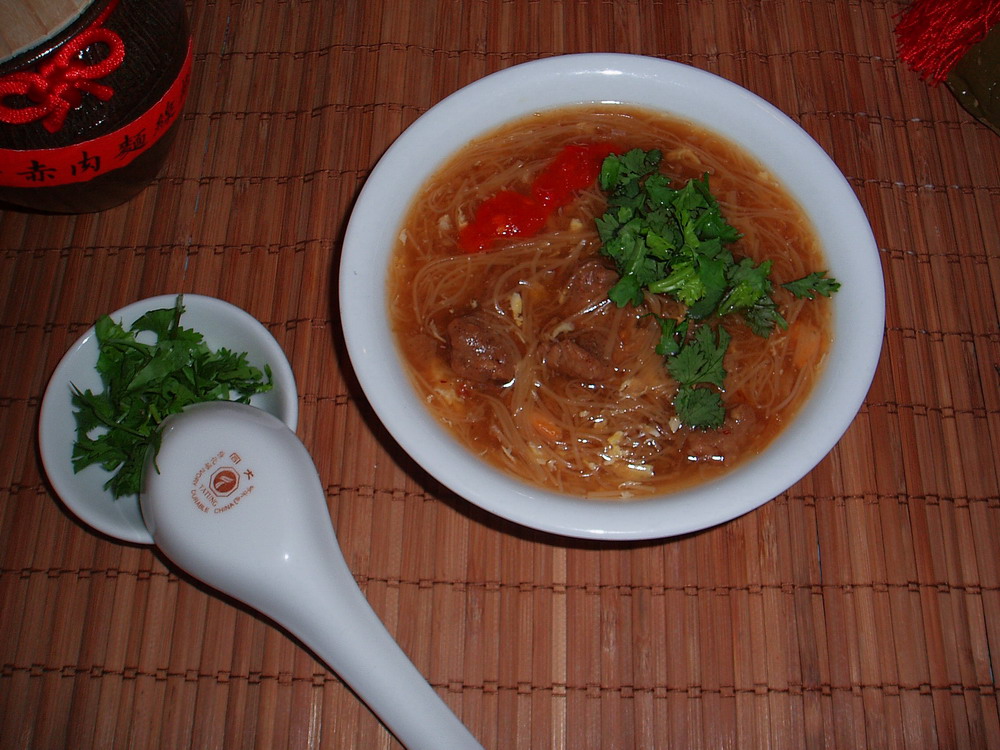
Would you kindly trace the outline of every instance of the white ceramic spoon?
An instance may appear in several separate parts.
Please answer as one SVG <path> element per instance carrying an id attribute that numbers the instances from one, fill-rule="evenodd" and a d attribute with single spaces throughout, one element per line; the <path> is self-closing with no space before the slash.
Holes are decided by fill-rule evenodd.
<path id="1" fill-rule="evenodd" d="M 164 421 L 161 447 L 154 461 L 147 464 L 140 501 L 143 517 L 157 546 L 181 569 L 271 618 L 301 640 L 357 693 L 401 743 L 412 750 L 459 750 L 482 747 L 425 680 L 385 628 L 354 581 L 335 537 L 316 467 L 304 446 L 284 423 L 260 409 L 235 403 L 216 402 L 195 405 Z"/>

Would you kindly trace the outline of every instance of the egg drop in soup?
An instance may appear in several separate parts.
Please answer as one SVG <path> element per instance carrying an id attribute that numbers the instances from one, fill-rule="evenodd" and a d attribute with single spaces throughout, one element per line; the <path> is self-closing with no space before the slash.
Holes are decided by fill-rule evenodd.
<path id="1" fill-rule="evenodd" d="M 825 261 L 810 222 L 790 195 L 744 149 L 703 128 L 645 110 L 616 105 L 564 108 L 525 117 L 462 147 L 420 188 L 400 228 L 389 274 L 390 316 L 399 349 L 425 405 L 469 450 L 501 470 L 536 486 L 580 497 L 616 499 L 634 498 L 680 489 L 720 475 L 763 450 L 796 413 L 814 385 L 830 345 L 832 279 L 825 278 Z"/>

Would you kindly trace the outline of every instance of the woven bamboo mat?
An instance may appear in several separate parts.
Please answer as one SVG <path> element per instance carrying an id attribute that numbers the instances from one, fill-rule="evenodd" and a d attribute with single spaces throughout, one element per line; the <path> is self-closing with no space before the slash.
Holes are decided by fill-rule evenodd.
<path id="1" fill-rule="evenodd" d="M 171 159 L 154 185 L 128 204 L 101 214 L 64 217 L 0 211 L 0 701 L 0 748 L 379 748 L 399 745 L 345 686 L 280 629 L 179 574 L 150 549 L 119 544 L 90 532 L 59 504 L 41 472 L 35 436 L 41 394 L 58 359 L 97 316 L 149 295 L 180 291 L 218 296 L 250 311 L 276 336 L 291 360 L 300 388 L 300 435 L 316 460 L 345 557 L 369 601 L 421 672 L 487 748 L 1000 748 L 996 674 L 1000 673 L 1000 304 L 1000 140 L 961 110 L 943 87 L 928 87 L 898 61 L 892 30 L 903 3 L 889 0 L 465 0 L 195 0 L 188 6 L 196 45 L 191 96 Z M 843 441 L 809 476 L 755 512 L 700 534 L 652 543 L 607 545 L 569 541 L 523 530 L 477 510 L 430 480 L 387 439 L 353 382 L 341 340 L 334 290 L 341 237 L 355 194 L 380 154 L 408 124 L 443 96 L 489 72 L 544 55 L 613 50 L 664 57 L 722 74 L 775 103 L 814 136 L 843 170 L 871 218 L 886 275 L 888 316 L 883 357 L 869 397 Z"/>

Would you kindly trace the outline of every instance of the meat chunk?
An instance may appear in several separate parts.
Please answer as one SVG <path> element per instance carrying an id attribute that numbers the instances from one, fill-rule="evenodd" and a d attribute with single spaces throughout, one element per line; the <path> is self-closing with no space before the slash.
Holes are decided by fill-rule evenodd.
<path id="1" fill-rule="evenodd" d="M 568 280 L 566 288 L 566 306 L 573 311 L 579 311 L 588 309 L 606 300 L 609 289 L 619 280 L 618 272 L 607 266 L 600 258 L 592 258 L 583 262 L 573 273 Z"/>
<path id="2" fill-rule="evenodd" d="M 501 322 L 483 314 L 470 314 L 454 318 L 447 328 L 450 346 L 450 365 L 457 375 L 477 382 L 502 384 L 510 381 L 515 377 L 516 367 L 520 354 L 516 344 L 504 330 Z"/>
<path id="3" fill-rule="evenodd" d="M 553 342 L 545 352 L 545 364 L 560 374 L 569 378 L 595 384 L 607 380 L 613 373 L 613 367 L 601 356 L 601 344 L 598 338 L 589 331 L 573 338 L 562 337 Z"/>
<path id="4" fill-rule="evenodd" d="M 692 460 L 701 461 L 723 461 L 731 455 L 739 454 L 755 435 L 761 426 L 755 410 L 747 404 L 739 404 L 732 407 L 723 426 L 716 430 L 692 430 L 688 435 L 684 445 L 685 451 Z"/>

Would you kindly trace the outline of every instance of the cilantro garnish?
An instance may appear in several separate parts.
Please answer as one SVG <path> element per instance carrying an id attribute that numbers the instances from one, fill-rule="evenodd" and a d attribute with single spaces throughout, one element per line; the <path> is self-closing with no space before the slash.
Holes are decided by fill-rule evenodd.
<path id="1" fill-rule="evenodd" d="M 126 330 L 105 314 L 95 324 L 99 353 L 96 367 L 105 388 L 100 394 L 71 385 L 77 436 L 72 456 L 74 472 L 96 463 L 114 474 L 104 485 L 116 498 L 138 494 L 142 469 L 148 449 L 158 449 L 161 420 L 193 403 L 216 400 L 234 400 L 247 403 L 253 394 L 270 390 L 272 381 L 270 368 L 266 364 L 263 371 L 248 364 L 246 354 L 236 354 L 224 348 L 213 352 L 204 343 L 202 334 L 180 326 L 180 318 L 183 312 L 182 295 L 178 295 L 175 307 L 148 311 Z M 153 334 L 155 343 L 143 343 L 136 338 L 141 331 Z"/>
<path id="2" fill-rule="evenodd" d="M 803 278 L 781 285 L 798 298 L 814 299 L 816 294 L 828 297 L 840 289 L 840 283 L 834 279 L 826 277 L 826 271 L 812 272 Z"/>
<path id="3" fill-rule="evenodd" d="M 723 359 L 731 337 L 720 325 L 717 336 L 710 325 L 700 325 L 694 334 L 675 355 L 667 359 L 667 366 L 670 373 L 679 383 L 679 390 L 673 402 L 679 416 L 686 424 L 709 428 L 721 427 L 725 417 L 721 396 L 726 374 L 723 365 Z"/>
<path id="4" fill-rule="evenodd" d="M 691 427 L 718 428 L 726 418 L 722 398 L 725 373 L 722 362 L 731 337 L 719 323 L 716 334 L 710 321 L 738 314 L 756 335 L 767 338 L 776 328 L 787 329 L 788 325 L 772 297 L 771 260 L 757 264 L 750 258 L 736 259 L 728 247 L 740 239 L 740 233 L 727 222 L 715 197 L 710 193 L 708 174 L 676 189 L 659 169 L 662 154 L 656 150 L 635 150 L 605 158 L 598 182 L 609 198 L 606 212 L 596 220 L 603 254 L 613 260 L 621 277 L 607 295 L 619 306 L 642 304 L 645 293 L 664 294 L 686 306 L 681 320 L 659 319 L 661 338 L 657 348 L 680 387 L 674 403 L 680 422 Z M 813 299 L 816 294 L 828 296 L 839 289 L 839 283 L 819 272 L 782 285 L 796 297 Z"/>

